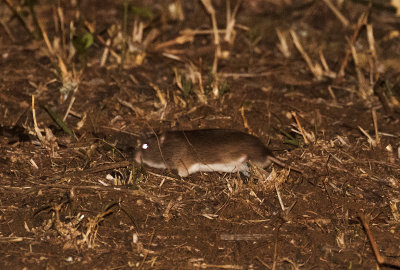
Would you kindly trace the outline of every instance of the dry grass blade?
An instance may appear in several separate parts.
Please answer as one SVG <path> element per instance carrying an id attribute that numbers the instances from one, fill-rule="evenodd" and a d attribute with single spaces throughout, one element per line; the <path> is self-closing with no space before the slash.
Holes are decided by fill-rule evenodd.
<path id="1" fill-rule="evenodd" d="M 71 99 L 66 112 L 62 120 L 64 122 L 65 122 L 67 118 L 70 113 L 72 107 L 74 103 L 76 98 L 75 97 L 74 95 Z"/>
<path id="2" fill-rule="evenodd" d="M 167 101 L 165 96 L 163 92 L 160 89 L 160 88 L 151 82 L 148 84 L 156 91 L 157 97 L 158 97 L 160 102 L 162 106 L 166 106 L 167 105 Z"/>
<path id="3" fill-rule="evenodd" d="M 278 48 L 284 56 L 285 58 L 289 58 L 291 55 L 287 41 L 287 40 L 284 34 L 277 28 L 276 27 L 276 32 L 279 40 L 280 42 L 277 46 Z"/>
<path id="4" fill-rule="evenodd" d="M 310 70 L 313 74 L 315 78 L 320 79 L 321 79 L 322 75 L 322 69 L 320 65 L 318 64 L 316 64 L 314 65 L 307 53 L 305 51 L 299 40 L 297 35 L 293 29 L 289 31 L 291 32 L 290 33 L 293 41 L 297 49 L 300 53 L 307 64 Z"/>
<path id="5" fill-rule="evenodd" d="M 266 238 L 268 237 L 264 234 L 221 234 L 220 237 L 221 240 L 226 241 L 254 241 L 261 240 Z"/>
<path id="6" fill-rule="evenodd" d="M 52 46 L 46 31 L 44 26 L 40 18 L 38 16 L 37 21 L 38 25 L 40 29 L 42 35 L 48 49 L 50 54 L 53 55 L 54 55 L 55 52 L 53 46 Z"/>
<path id="7" fill-rule="evenodd" d="M 215 47 L 216 45 L 212 71 L 213 77 L 215 78 L 217 77 L 218 59 L 221 55 L 220 40 L 219 36 L 217 23 L 215 11 L 214 7 L 212 5 L 211 0 L 201 0 L 202 3 L 211 17 L 212 24 L 214 37 L 214 41 Z M 213 92 L 214 96 L 218 96 L 219 92 L 216 88 L 216 83 L 213 88 Z"/>
<path id="8" fill-rule="evenodd" d="M 373 94 L 373 90 L 372 87 L 367 80 L 361 70 L 359 66 L 359 58 L 356 50 L 354 46 L 355 45 L 351 45 L 351 51 L 357 75 L 359 94 L 361 98 L 366 99 Z"/>
<path id="9" fill-rule="evenodd" d="M 4 29 L 8 36 L 11 40 L 13 42 L 17 41 L 15 39 L 15 38 L 7 25 L 2 19 L 0 19 L 0 23 L 1 25 Z"/>
<path id="10" fill-rule="evenodd" d="M 142 21 L 140 21 L 136 18 L 134 21 L 133 29 L 132 34 L 132 40 L 133 42 L 142 43 L 143 39 L 143 35 L 144 25 Z"/>
<path id="11" fill-rule="evenodd" d="M 66 50 L 66 39 L 65 22 L 63 9 L 59 6 L 57 8 L 57 16 L 58 16 L 61 33 L 62 47 L 62 52 L 65 52 Z M 55 24 L 56 28 L 59 25 Z"/>
<path id="12" fill-rule="evenodd" d="M 189 77 L 193 85 L 194 84 L 198 84 L 198 89 L 195 89 L 194 91 L 199 101 L 204 104 L 207 104 L 207 98 L 204 90 L 203 83 L 201 68 L 196 66 L 195 66 L 191 61 L 189 65 L 187 65 L 187 70 L 189 74 Z"/>
<path id="13" fill-rule="evenodd" d="M 108 56 L 110 52 L 111 39 L 106 39 L 108 40 L 104 43 L 103 44 L 105 45 L 103 53 L 101 59 L 100 63 L 100 67 L 104 67 L 104 66 L 106 63 Z"/>
<path id="14" fill-rule="evenodd" d="M 99 224 L 104 220 L 105 216 L 110 215 L 108 214 L 112 213 L 112 209 L 109 209 L 109 210 L 98 213 L 95 218 L 88 218 L 88 222 L 86 225 L 86 232 L 82 234 L 83 239 L 81 241 L 77 242 L 81 244 L 85 243 L 88 247 L 89 248 L 94 248 L 95 246 L 95 242 L 97 235 Z"/>
<path id="15" fill-rule="evenodd" d="M 337 105 L 337 101 L 336 96 L 333 90 L 331 85 L 328 86 L 328 91 L 331 97 L 332 97 L 332 101 L 333 105 Z"/>
<path id="16" fill-rule="evenodd" d="M 337 73 L 339 77 L 343 77 L 345 69 L 347 66 L 350 55 L 352 52 L 352 47 L 356 41 L 359 33 L 361 29 L 364 25 L 366 25 L 368 18 L 368 14 L 369 13 L 365 12 L 361 14 L 357 22 L 357 24 L 354 31 L 352 36 L 349 41 L 349 45 L 347 49 L 346 50 L 345 57 L 344 57 L 338 73 Z"/>
<path id="17" fill-rule="evenodd" d="M 343 25 L 344 27 L 348 27 L 349 23 L 348 19 L 342 14 L 330 0 L 323 0 L 324 2 L 331 10 L 340 21 Z"/>
<path id="18" fill-rule="evenodd" d="M 25 240 L 34 240 L 34 238 L 28 237 L 11 237 L 13 236 L 7 237 L 2 237 L 1 235 L 0 239 L 0 243 L 10 243 L 21 242 Z"/>
<path id="19" fill-rule="evenodd" d="M 324 75 L 331 78 L 336 78 L 337 74 L 335 72 L 331 71 L 328 65 L 324 55 L 322 49 L 319 51 L 320 59 L 321 63 L 324 69 Z"/>
<path id="20" fill-rule="evenodd" d="M 297 127 L 301 133 L 303 137 L 304 143 L 308 145 L 309 143 L 309 141 L 307 137 L 308 137 L 305 131 L 301 125 L 296 113 L 297 112 L 292 112 L 292 115 L 296 122 L 297 126 Z"/>
<path id="21" fill-rule="evenodd" d="M 199 263 L 196 262 L 191 265 L 195 268 L 193 269 L 230 269 L 241 270 L 246 269 L 245 267 L 237 265 L 219 265 L 215 264 Z"/>
<path id="22" fill-rule="evenodd" d="M 230 44 L 233 44 L 235 36 L 235 32 L 234 28 L 236 23 L 236 19 L 235 18 L 237 14 L 237 12 L 240 6 L 242 1 L 241 0 L 237 1 L 237 2 L 234 9 L 232 13 L 231 14 L 230 5 L 230 0 L 227 0 L 226 5 L 227 3 L 227 14 L 226 31 L 225 35 L 224 40 Z"/>
<path id="23" fill-rule="evenodd" d="M 400 215 L 399 210 L 397 206 L 397 202 L 393 201 L 390 201 L 389 205 L 390 205 L 391 210 L 394 220 L 399 223 L 400 221 Z M 398 186 L 397 182 L 396 185 Z"/>
<path id="24" fill-rule="evenodd" d="M 274 189 L 276 189 L 289 178 L 290 170 L 281 170 L 279 174 L 278 174 L 276 170 L 274 169 L 269 173 L 262 168 L 254 164 L 253 162 L 249 161 L 250 179 L 249 183 L 253 183 L 254 178 L 255 179 L 259 179 L 257 181 L 257 185 L 252 186 L 253 189 L 257 191 L 271 191 Z"/>
<path id="25" fill-rule="evenodd" d="M 214 34 L 214 32 L 213 30 L 201 29 L 193 29 L 187 28 L 185 29 L 180 31 L 181 36 L 190 36 L 201 35 L 205 35 Z M 226 34 L 226 30 L 222 29 L 218 29 L 217 33 L 218 32 L 220 34 Z"/>
<path id="26" fill-rule="evenodd" d="M 368 141 L 368 142 L 372 147 L 376 147 L 377 143 L 368 133 L 366 130 L 365 130 L 360 126 L 358 126 L 359 130 L 367 137 Z"/>
<path id="27" fill-rule="evenodd" d="M 41 133 L 41 132 L 38 126 L 36 118 L 35 102 L 35 98 L 33 94 L 32 97 L 32 114 L 34 125 L 34 129 L 37 137 L 42 144 L 45 143 L 45 139 Z"/>
<path id="28" fill-rule="evenodd" d="M 374 60 L 377 61 L 377 56 L 375 44 L 375 39 L 373 33 L 373 28 L 371 24 L 367 24 L 366 26 L 367 32 L 367 37 L 369 45 L 370 53 L 371 53 Z"/>
<path id="29" fill-rule="evenodd" d="M 203 5 L 206 9 L 209 14 L 210 14 L 212 22 L 214 37 L 214 43 L 215 45 L 219 45 L 220 44 L 218 30 L 214 7 L 212 5 L 211 0 L 201 0 L 201 1 Z"/>
<path id="30" fill-rule="evenodd" d="M 253 132 L 251 128 L 248 123 L 248 121 L 245 115 L 245 111 L 243 106 L 241 106 L 239 110 L 240 110 L 240 112 L 243 122 L 243 126 L 248 130 L 251 135 Z"/>
<path id="31" fill-rule="evenodd" d="M 63 129 L 63 131 L 69 135 L 69 136 L 73 136 L 73 132 L 72 131 L 63 120 L 59 117 L 57 113 L 56 113 L 52 110 L 46 105 L 44 105 L 45 110 L 46 110 L 53 120 L 59 127 Z"/>
<path id="32" fill-rule="evenodd" d="M 117 98 L 118 102 L 122 105 L 127 107 L 133 111 L 138 117 L 143 117 L 145 115 L 144 110 L 143 111 L 140 107 L 136 106 L 135 106 L 131 103 L 123 100 L 119 98 Z"/>
<path id="33" fill-rule="evenodd" d="M 380 138 L 378 130 L 378 121 L 376 113 L 376 108 L 372 108 L 372 116 L 374 128 L 375 134 L 375 141 L 378 146 L 380 143 Z"/>
<path id="34" fill-rule="evenodd" d="M 280 193 L 276 184 L 275 182 L 275 190 L 277 194 L 278 199 L 282 210 L 284 213 L 286 210 L 286 208 L 281 197 Z"/>
<path id="35" fill-rule="evenodd" d="M 167 53 L 165 52 L 161 54 L 163 55 L 163 56 L 170 59 L 183 62 L 183 59 L 180 57 L 171 53 Z"/>
<path id="36" fill-rule="evenodd" d="M 334 78 L 336 77 L 336 74 L 330 70 L 325 58 L 321 49 L 319 53 L 321 62 L 324 69 L 322 69 L 321 65 L 317 63 L 315 64 L 314 64 L 301 44 L 295 31 L 290 29 L 290 33 L 292 37 L 293 42 L 295 46 L 300 53 L 307 64 L 310 70 L 313 74 L 314 76 L 317 80 L 321 80 L 323 76 Z M 281 52 L 283 49 L 283 45 L 279 47 L 282 47 Z M 278 33 L 278 38 L 279 36 L 279 31 Z"/>
<path id="37" fill-rule="evenodd" d="M 189 42 L 193 42 L 194 40 L 194 34 L 193 34 L 188 31 L 182 31 L 180 36 L 177 37 L 171 40 L 155 45 L 154 50 L 161 50 L 168 47 L 176 45 L 180 45 Z"/>

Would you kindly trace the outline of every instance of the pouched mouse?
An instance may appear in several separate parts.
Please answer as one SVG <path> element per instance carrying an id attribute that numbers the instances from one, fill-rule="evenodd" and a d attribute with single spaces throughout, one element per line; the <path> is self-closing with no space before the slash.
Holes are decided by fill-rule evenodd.
<path id="1" fill-rule="evenodd" d="M 248 176 L 248 171 L 247 161 L 251 161 L 256 165 L 263 168 L 269 166 L 272 162 L 284 167 L 288 167 L 286 164 L 274 157 L 271 151 L 256 137 L 240 131 L 225 129 L 203 129 L 201 130 L 170 131 L 159 135 L 153 135 L 141 144 L 140 148 L 135 154 L 135 161 L 139 163 L 143 163 L 153 168 L 177 170 L 179 176 L 185 177 L 193 173 L 201 171 L 208 172 L 212 171 L 225 172 L 235 172 L 239 171 Z M 301 173 L 299 170 L 292 168 L 294 170 Z"/>

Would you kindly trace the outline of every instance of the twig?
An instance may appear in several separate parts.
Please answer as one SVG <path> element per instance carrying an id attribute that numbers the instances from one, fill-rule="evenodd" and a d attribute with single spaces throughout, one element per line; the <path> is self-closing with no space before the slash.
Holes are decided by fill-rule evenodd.
<path id="1" fill-rule="evenodd" d="M 13 192 L 23 190 L 29 190 L 46 188 L 50 188 L 68 190 L 74 189 L 77 190 L 94 190 L 99 191 L 110 192 L 115 191 L 124 193 L 137 196 L 144 196 L 162 205 L 166 204 L 162 198 L 166 196 L 159 195 L 155 196 L 141 189 L 136 190 L 113 187 L 109 187 L 92 185 L 78 186 L 79 185 L 56 184 L 38 184 L 36 181 L 33 186 L 25 186 L 21 187 L 9 186 L 2 186 L 2 188 L 7 189 L 13 190 Z"/>
<path id="2" fill-rule="evenodd" d="M 52 181 L 67 177 L 75 177 L 87 175 L 109 170 L 129 166 L 131 163 L 128 161 L 122 161 L 120 162 L 107 164 L 98 166 L 98 167 L 93 168 L 82 171 L 78 170 L 75 171 L 67 174 L 63 173 L 54 175 L 47 178 L 45 179 L 48 181 Z"/>
<path id="3" fill-rule="evenodd" d="M 263 265 L 268 269 L 270 269 L 270 267 L 262 260 L 257 256 L 256 255 L 256 259 Z"/>
<path id="4" fill-rule="evenodd" d="M 276 232 L 274 247 L 273 261 L 272 270 L 275 270 L 276 269 L 277 259 L 277 249 L 278 245 L 279 233 L 280 227 L 283 225 L 281 224 L 277 227 Z"/>
<path id="5" fill-rule="evenodd" d="M 148 243 L 148 247 L 147 249 L 148 251 L 150 247 L 153 241 L 153 240 L 155 233 L 155 229 L 154 227 L 150 238 L 150 239 Z M 144 254 L 143 259 L 138 269 L 142 269 L 144 265 L 146 259 L 148 255 L 148 252 L 144 252 L 146 253 Z"/>
<path id="6" fill-rule="evenodd" d="M 248 78 L 261 77 L 265 77 L 270 76 L 274 74 L 274 72 L 270 71 L 266 71 L 268 72 L 256 73 L 219 73 L 218 76 L 228 78 L 226 77 L 243 78 Z"/>
<path id="7" fill-rule="evenodd" d="M 377 261 L 379 265 L 385 265 L 395 267 L 400 267 L 400 260 L 391 258 L 381 255 L 378 248 L 375 240 L 370 230 L 369 225 L 367 219 L 364 214 L 360 214 L 359 217 L 361 223 L 364 228 L 372 248 Z"/>
<path id="8" fill-rule="evenodd" d="M 12 12 L 17 18 L 20 23 L 21 23 L 23 27 L 30 36 L 33 37 L 33 35 L 29 28 L 28 27 L 23 17 L 22 16 L 13 5 L 11 1 L 12 0 L 3 0 Z"/>

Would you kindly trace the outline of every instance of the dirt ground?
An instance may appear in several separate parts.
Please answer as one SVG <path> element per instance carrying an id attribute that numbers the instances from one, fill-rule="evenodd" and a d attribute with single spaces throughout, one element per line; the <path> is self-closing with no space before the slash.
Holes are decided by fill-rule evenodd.
<path id="1" fill-rule="evenodd" d="M 392 269 L 400 266 L 400 128 L 400 57 L 399 6 L 393 1 L 335 1 L 248 0 L 244 1 L 129 1 L 33 1 L 5 0 L 0 2 L 0 269 Z M 202 128 L 229 128 L 244 131 L 260 138 L 281 161 L 302 170 L 303 174 L 274 165 L 264 170 L 254 167 L 249 178 L 236 173 L 196 173 L 182 179 L 175 171 L 143 167 L 133 162 L 134 151 L 142 135 L 161 131 Z M 382 255 L 385 262 L 376 259 Z"/>

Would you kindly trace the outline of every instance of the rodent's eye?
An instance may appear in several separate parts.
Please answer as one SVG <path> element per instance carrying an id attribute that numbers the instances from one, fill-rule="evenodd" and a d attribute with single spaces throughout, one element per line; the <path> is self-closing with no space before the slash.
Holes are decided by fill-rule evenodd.
<path id="1" fill-rule="evenodd" d="M 143 144 L 142 145 L 142 149 L 145 149 L 143 150 L 148 149 L 148 145 L 149 144 L 145 143 Z"/>

